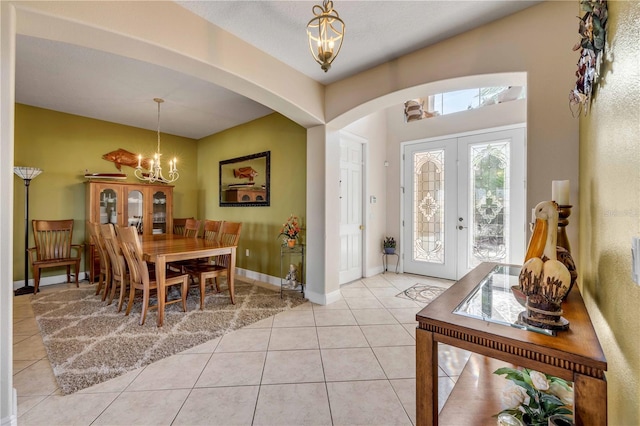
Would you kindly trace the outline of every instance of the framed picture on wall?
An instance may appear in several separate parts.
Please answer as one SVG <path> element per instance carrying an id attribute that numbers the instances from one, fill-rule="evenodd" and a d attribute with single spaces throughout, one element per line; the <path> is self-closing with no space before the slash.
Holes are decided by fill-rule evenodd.
<path id="1" fill-rule="evenodd" d="M 219 162 L 219 191 L 220 197 L 219 202 L 221 207 L 257 207 L 270 205 L 270 151 L 253 154 L 222 161 Z"/>

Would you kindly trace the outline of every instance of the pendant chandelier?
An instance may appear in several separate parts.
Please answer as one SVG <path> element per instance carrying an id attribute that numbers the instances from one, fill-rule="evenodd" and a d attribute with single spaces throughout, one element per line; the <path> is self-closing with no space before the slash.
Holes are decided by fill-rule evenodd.
<path id="1" fill-rule="evenodd" d="M 315 17 L 310 20 L 307 26 L 307 32 L 310 51 L 315 60 L 320 64 L 322 69 L 327 72 L 340 51 L 342 45 L 345 26 L 344 22 L 340 19 L 337 11 L 333 9 L 333 2 L 330 0 L 324 0 L 322 6 L 318 5 L 313 6 L 312 11 Z"/>
<path id="2" fill-rule="evenodd" d="M 154 100 L 158 106 L 158 117 L 157 140 L 157 150 L 152 160 L 149 160 L 148 169 L 142 168 L 143 162 L 142 155 L 138 155 L 138 164 L 135 170 L 135 175 L 139 180 L 146 181 L 150 183 L 158 182 L 163 183 L 171 183 L 176 181 L 179 177 L 176 158 L 169 161 L 169 170 L 168 179 L 163 176 L 161 164 L 160 139 L 160 105 L 165 101 L 160 98 L 154 98 Z"/>

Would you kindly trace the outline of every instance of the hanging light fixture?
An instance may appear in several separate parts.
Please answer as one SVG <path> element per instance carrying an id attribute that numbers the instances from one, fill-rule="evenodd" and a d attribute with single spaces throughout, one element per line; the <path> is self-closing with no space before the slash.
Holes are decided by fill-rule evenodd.
<path id="1" fill-rule="evenodd" d="M 165 178 L 162 173 L 160 145 L 160 105 L 165 101 L 160 98 L 154 98 L 154 100 L 158 106 L 158 118 L 157 141 L 157 149 L 153 159 L 149 161 L 148 168 L 144 169 L 142 165 L 143 160 L 141 155 L 138 156 L 138 164 L 135 170 L 135 175 L 138 179 L 152 183 L 156 182 L 167 183 L 175 182 L 179 177 L 176 161 L 176 158 L 169 161 L 169 177 Z"/>
<path id="2" fill-rule="evenodd" d="M 310 51 L 316 61 L 320 64 L 322 69 L 327 72 L 331 66 L 331 64 L 338 54 L 342 45 L 345 28 L 344 22 L 340 19 L 337 11 L 333 9 L 333 2 L 330 0 L 324 0 L 322 6 L 318 5 L 313 6 L 312 11 L 315 17 L 310 20 L 307 26 L 307 32 Z"/>

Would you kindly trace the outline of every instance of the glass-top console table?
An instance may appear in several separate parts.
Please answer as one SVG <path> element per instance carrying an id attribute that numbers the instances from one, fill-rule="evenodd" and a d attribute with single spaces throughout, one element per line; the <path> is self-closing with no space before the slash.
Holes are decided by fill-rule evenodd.
<path id="1" fill-rule="evenodd" d="M 554 330 L 537 328 L 521 321 L 520 316 L 525 310 L 525 300 L 524 295 L 513 288 L 518 286 L 518 279 L 521 267 L 512 265 L 496 265 L 476 286 L 462 301 L 454 310 L 454 313 L 490 322 L 514 327 L 554 336 L 558 333 Z M 520 299 L 515 295 L 519 293 Z"/>
<path id="2" fill-rule="evenodd" d="M 493 263 L 483 263 L 457 282 L 417 314 L 416 347 L 416 412 L 418 425 L 460 424 L 464 416 L 472 416 L 474 424 L 496 424 L 495 414 L 500 411 L 491 402 L 498 400 L 501 389 L 478 381 L 483 377 L 490 377 L 497 359 L 506 366 L 510 364 L 532 369 L 559 377 L 574 383 L 574 424 L 579 425 L 607 425 L 607 386 L 605 378 L 607 363 L 579 291 L 575 285 L 562 307 L 564 316 L 570 323 L 569 329 L 553 335 L 533 331 L 517 324 L 517 315 L 525 309 L 514 297 L 511 287 L 516 285 L 520 267 Z M 455 387 L 442 412 L 443 419 L 438 414 L 438 343 L 444 343 L 479 354 L 481 358 L 472 357 L 476 374 L 470 375 L 471 383 L 458 381 L 456 387 L 469 386 L 474 389 L 482 389 L 481 393 L 469 394 L 470 388 L 457 393 Z M 451 400 L 457 394 L 461 395 L 460 400 Z"/>

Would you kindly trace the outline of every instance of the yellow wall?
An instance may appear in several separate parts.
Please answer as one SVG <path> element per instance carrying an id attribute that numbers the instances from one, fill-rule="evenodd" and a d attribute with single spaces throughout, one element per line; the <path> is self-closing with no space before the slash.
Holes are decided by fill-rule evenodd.
<path id="1" fill-rule="evenodd" d="M 631 236 L 640 236 L 640 35 L 638 27 L 640 20 L 640 2 L 610 1 L 607 41 L 608 52 L 601 71 L 602 75 L 590 113 L 580 119 L 580 206 L 582 213 L 580 224 L 580 253 L 579 274 L 582 292 L 608 361 L 608 414 L 610 425 L 640 425 L 640 320 L 638 316 L 640 301 L 640 286 L 631 281 Z"/>
<path id="2" fill-rule="evenodd" d="M 298 215 L 304 228 L 306 220 L 306 129 L 279 114 L 274 113 L 268 116 L 202 139 L 198 143 L 198 217 L 204 219 L 238 221 L 244 222 L 238 249 L 237 267 L 273 276 L 280 276 L 279 245 L 282 239 L 278 237 L 281 226 L 291 213 Z M 271 150 L 271 201 L 269 207 L 219 207 L 219 161 L 257 153 Z M 249 257 L 245 256 L 248 248 L 250 253 Z"/>
<path id="3" fill-rule="evenodd" d="M 149 154 L 155 151 L 157 138 L 156 132 L 24 105 L 16 103 L 15 134 L 15 166 L 40 167 L 44 172 L 30 183 L 30 219 L 75 219 L 74 242 L 80 243 L 85 241 L 84 221 L 85 217 L 85 168 L 91 172 L 118 173 L 114 164 L 102 159 L 102 155 L 118 148 L 122 148 L 135 153 Z M 167 156 L 176 156 L 179 160 L 180 179 L 176 182 L 174 192 L 174 215 L 179 216 L 189 216 L 197 214 L 197 177 L 196 162 L 197 142 L 193 139 L 161 134 L 161 150 Z M 24 181 L 16 175 L 14 181 L 14 280 L 22 280 L 24 273 Z M 133 177 L 133 169 L 123 165 L 122 172 L 129 176 L 128 181 L 138 181 Z M 63 269 L 59 270 L 45 270 L 44 276 L 63 274 Z M 34 241 L 30 235 L 30 247 Z"/>

